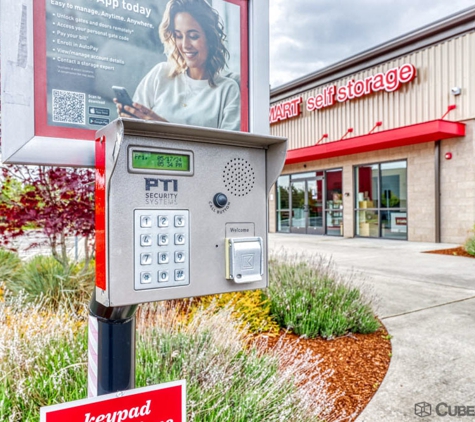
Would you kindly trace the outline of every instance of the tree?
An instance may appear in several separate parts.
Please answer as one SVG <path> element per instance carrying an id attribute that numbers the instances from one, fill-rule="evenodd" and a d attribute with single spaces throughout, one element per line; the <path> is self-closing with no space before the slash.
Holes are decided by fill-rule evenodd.
<path id="1" fill-rule="evenodd" d="M 3 165 L 1 169 L 3 178 L 0 191 L 0 244 L 14 250 L 13 242 L 16 238 L 40 231 L 47 239 L 43 242 L 34 242 L 29 247 L 36 247 L 42 244 L 46 244 L 50 247 L 53 257 L 62 264 L 65 269 L 69 269 L 70 261 L 67 254 L 66 243 L 67 238 L 71 236 L 78 236 L 86 238 L 86 269 L 90 260 L 91 256 L 88 246 L 94 240 L 94 175 L 93 170 L 38 166 Z"/>

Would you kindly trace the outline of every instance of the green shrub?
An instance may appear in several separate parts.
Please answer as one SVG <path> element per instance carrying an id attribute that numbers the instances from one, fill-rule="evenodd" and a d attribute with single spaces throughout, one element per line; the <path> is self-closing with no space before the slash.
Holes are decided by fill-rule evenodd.
<path id="1" fill-rule="evenodd" d="M 332 409 L 334 398 L 326 393 L 325 374 L 320 373 L 317 365 L 307 356 L 299 356 L 294 347 L 281 349 L 279 353 L 266 352 L 250 344 L 250 339 L 233 315 L 233 309 L 212 305 L 206 308 L 200 308 L 195 312 L 191 321 L 183 322 L 179 310 L 169 306 L 166 311 L 163 304 L 147 306 L 145 312 L 141 312 L 138 323 L 137 374 L 137 386 L 144 386 L 186 378 L 187 388 L 187 413 L 189 422 L 219 422 L 223 421 L 244 422 L 280 421 L 297 422 L 315 422 Z M 305 383 L 310 377 L 313 381 Z"/>
<path id="2" fill-rule="evenodd" d="M 338 276 L 333 270 L 331 265 L 326 263 L 321 259 L 312 259 L 309 263 L 295 257 L 289 263 L 281 260 L 272 259 L 269 265 L 270 277 L 267 294 L 271 303 L 271 313 L 282 327 L 289 329 L 296 334 L 314 338 L 320 336 L 326 338 L 331 338 L 349 333 L 370 333 L 376 331 L 380 325 L 374 315 L 370 305 L 370 301 L 361 294 L 360 290 Z"/>
<path id="3" fill-rule="evenodd" d="M 15 280 L 19 271 L 21 268 L 21 261 L 17 254 L 8 250 L 0 249 L 0 283 L 6 283 Z"/>
<path id="4" fill-rule="evenodd" d="M 39 407 L 85 398 L 87 394 L 87 334 L 84 317 L 75 317 L 65 308 L 60 308 L 54 313 L 46 311 L 40 304 L 31 305 L 21 302 L 21 298 L 17 297 L 10 302 L 0 303 L 0 319 L 2 326 L 0 333 L 1 354 L 0 365 L 0 420 L 12 422 L 37 422 L 39 418 Z"/>
<path id="5" fill-rule="evenodd" d="M 475 256 L 475 225 L 474 228 L 472 231 L 473 234 L 469 237 L 465 243 L 464 248 L 466 252 L 473 256 Z"/>
<path id="6" fill-rule="evenodd" d="M 77 265 L 66 271 L 62 265 L 51 256 L 46 256 L 38 255 L 23 264 L 16 274 L 15 279 L 6 279 L 5 283 L 7 290 L 15 296 L 22 295 L 26 302 L 32 302 L 41 301 L 44 305 L 51 309 L 56 309 L 60 304 L 65 303 L 69 304 L 73 308 L 85 302 L 90 297 L 94 283 L 94 270 L 93 266 L 88 270 L 83 272 L 81 266 Z"/>

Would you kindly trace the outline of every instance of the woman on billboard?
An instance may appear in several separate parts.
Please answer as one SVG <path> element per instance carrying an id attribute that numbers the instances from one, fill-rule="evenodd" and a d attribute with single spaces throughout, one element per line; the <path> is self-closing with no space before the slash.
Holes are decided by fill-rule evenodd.
<path id="1" fill-rule="evenodd" d="M 145 120 L 151 120 L 231 130 L 240 130 L 240 87 L 234 79 L 219 74 L 225 68 L 229 53 L 224 43 L 226 38 L 218 12 L 209 5 L 206 0 L 170 0 L 167 4 L 159 29 L 159 35 L 164 46 L 168 61 L 157 64 L 140 82 L 135 92 L 132 104 L 127 105 L 115 98 L 119 114 L 123 117 L 132 117 Z"/>

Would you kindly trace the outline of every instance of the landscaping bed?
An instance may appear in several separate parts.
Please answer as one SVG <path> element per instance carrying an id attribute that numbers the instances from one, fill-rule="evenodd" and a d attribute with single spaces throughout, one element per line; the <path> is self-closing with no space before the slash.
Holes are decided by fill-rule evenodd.
<path id="1" fill-rule="evenodd" d="M 391 357 L 391 348 L 390 337 L 383 327 L 376 332 L 369 334 L 353 334 L 330 340 L 320 338 L 312 339 L 305 339 L 290 333 L 281 333 L 280 337 L 269 338 L 269 346 L 273 347 L 279 342 L 284 342 L 291 345 L 304 353 L 311 350 L 315 360 L 324 372 L 328 370 L 332 373 L 327 380 L 329 392 L 338 396 L 334 403 L 334 407 L 328 420 L 337 419 L 343 415 L 348 415 L 345 420 L 353 422 L 370 401 L 382 382 L 387 372 Z M 307 382 L 313 382 L 310 378 Z"/>
<path id="2" fill-rule="evenodd" d="M 464 247 L 460 246 L 460 247 L 438 250 L 427 251 L 424 253 L 428 253 L 444 255 L 458 256 L 470 258 L 475 258 L 475 256 L 470 254 L 466 251 Z"/>
<path id="3" fill-rule="evenodd" d="M 272 260 L 270 264 L 270 286 L 268 290 L 235 293 L 141 305 L 137 314 L 137 387 L 186 378 L 188 395 L 187 412 L 189 422 L 256 422 L 285 420 L 289 422 L 353 421 L 367 404 L 381 383 L 387 371 L 391 352 L 389 336 L 373 313 L 371 297 L 345 277 L 340 276 L 323 258 L 294 259 L 288 257 L 280 261 Z M 37 420 L 39 407 L 83 398 L 86 394 L 87 376 L 87 298 L 93 283 L 92 271 L 73 266 L 65 273 L 51 257 L 36 257 L 23 263 L 13 254 L 3 253 L 0 265 L 0 281 L 6 290 L 0 290 L 0 370 L 4 375 L 0 383 L 0 420 L 24 422 Z"/>

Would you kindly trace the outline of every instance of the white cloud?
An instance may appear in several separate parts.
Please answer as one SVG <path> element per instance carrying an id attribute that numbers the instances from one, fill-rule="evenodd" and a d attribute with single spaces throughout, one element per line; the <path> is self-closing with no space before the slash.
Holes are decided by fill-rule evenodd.
<path id="1" fill-rule="evenodd" d="M 475 0 L 302 0 L 270 0 L 270 24 L 271 86 L 275 87 L 361 52 L 382 43 L 466 8 L 475 6 Z"/>

